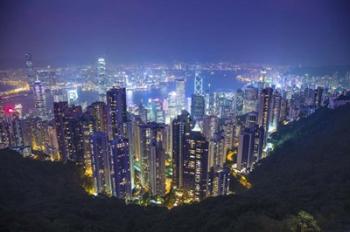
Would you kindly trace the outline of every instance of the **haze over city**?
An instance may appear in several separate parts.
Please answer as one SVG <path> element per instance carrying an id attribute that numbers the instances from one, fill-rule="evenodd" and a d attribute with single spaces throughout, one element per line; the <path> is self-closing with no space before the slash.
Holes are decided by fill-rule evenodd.
<path id="1" fill-rule="evenodd" d="M 300 0 L 234 1 L 159 1 L 155 0 L 145 1 L 86 1 L 82 0 L 72 1 L 42 1 L 38 0 L 20 1 L 3 0 L 0 4 L 1 29 L 0 46 L 0 58 L 2 67 L 20 67 L 24 51 L 33 53 L 38 64 L 45 65 L 88 64 L 101 55 L 114 63 L 146 62 L 172 62 L 176 61 L 207 62 L 228 61 L 236 63 L 252 63 L 306 65 L 331 65 L 349 64 L 350 56 L 349 2 L 344 0 L 316 0 L 304 1 Z"/>

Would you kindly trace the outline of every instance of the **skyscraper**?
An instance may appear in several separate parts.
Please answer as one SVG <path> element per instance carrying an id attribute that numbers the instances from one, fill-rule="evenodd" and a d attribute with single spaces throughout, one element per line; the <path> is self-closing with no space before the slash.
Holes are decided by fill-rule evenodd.
<path id="1" fill-rule="evenodd" d="M 186 104 L 185 102 L 186 98 L 185 93 L 185 80 L 183 79 L 177 79 L 176 82 L 176 86 L 177 104 L 177 111 L 178 113 L 185 109 L 186 108 L 185 105 Z"/>
<path id="2" fill-rule="evenodd" d="M 82 115 L 82 110 L 80 106 L 73 106 L 69 107 L 67 102 L 54 102 L 54 109 L 55 125 L 56 129 L 59 148 L 61 158 L 65 161 L 69 160 L 79 162 L 83 162 L 84 153 L 83 150 L 83 132 L 81 127 L 80 118 Z"/>
<path id="3" fill-rule="evenodd" d="M 178 113 L 177 102 L 177 93 L 174 91 L 170 91 L 167 98 L 168 107 L 167 116 L 167 121 L 169 121 L 169 122 L 177 116 L 179 112 Z"/>
<path id="4" fill-rule="evenodd" d="M 258 110 L 258 89 L 252 86 L 248 86 L 244 91 L 243 108 L 243 113 L 245 113 L 254 112 Z"/>
<path id="5" fill-rule="evenodd" d="M 276 91 L 275 90 L 272 96 L 271 109 L 269 121 L 269 132 L 271 133 L 276 131 L 278 127 L 280 121 L 281 107 L 282 97 L 280 93 Z"/>
<path id="6" fill-rule="evenodd" d="M 205 114 L 205 100 L 203 96 L 202 95 L 194 94 L 192 95 L 191 110 L 191 114 L 195 120 L 202 120 Z"/>
<path id="7" fill-rule="evenodd" d="M 194 94 L 197 95 L 203 96 L 204 92 L 203 91 L 203 77 L 201 75 L 200 71 L 196 70 L 195 72 L 194 85 Z"/>
<path id="8" fill-rule="evenodd" d="M 186 136 L 185 148 L 184 163 L 184 186 L 185 190 L 193 192 L 193 200 L 198 201 L 203 200 L 207 195 L 208 168 L 208 143 L 203 135 L 198 131 L 191 131 L 188 136 Z"/>
<path id="9" fill-rule="evenodd" d="M 29 80 L 30 81 L 32 81 L 34 78 L 34 72 L 33 68 L 32 57 L 31 53 L 26 53 L 25 56 L 25 63 L 26 73 Z"/>
<path id="10" fill-rule="evenodd" d="M 83 160 L 85 172 L 85 175 L 91 177 L 93 173 L 92 166 L 92 161 L 91 140 L 91 136 L 96 132 L 97 132 L 96 120 L 95 119 L 89 112 L 85 112 L 81 118 L 80 121 L 82 131 L 83 147 Z M 106 134 L 106 131 L 99 131 L 101 132 L 105 132 Z"/>
<path id="11" fill-rule="evenodd" d="M 164 147 L 165 139 L 165 124 L 160 124 L 153 122 L 151 122 L 144 125 L 140 125 L 140 136 L 141 152 L 141 183 L 144 187 L 150 191 L 151 195 L 163 195 L 165 192 L 165 151 Z"/>
<path id="12" fill-rule="evenodd" d="M 98 82 L 99 86 L 104 86 L 106 83 L 106 62 L 104 58 L 98 58 L 97 62 L 97 66 Z"/>
<path id="13" fill-rule="evenodd" d="M 216 196 L 225 195 L 229 193 L 230 177 L 230 169 L 227 167 L 213 167 L 209 169 L 208 186 L 208 196 Z"/>
<path id="14" fill-rule="evenodd" d="M 122 199 L 126 199 L 131 197 L 131 174 L 130 165 L 129 148 L 129 144 L 128 139 L 122 136 L 115 138 L 111 143 L 111 152 L 112 160 L 111 164 L 112 172 L 112 192 L 115 197 Z"/>
<path id="15" fill-rule="evenodd" d="M 4 138 L 3 139 L 5 143 L 9 148 L 14 149 L 22 153 L 22 150 L 24 145 L 24 141 L 22 123 L 21 119 L 19 118 L 19 114 L 12 108 L 8 108 L 5 113 L 4 115 L 4 119 L 2 129 L 1 129 L 4 134 L 3 133 Z"/>
<path id="16" fill-rule="evenodd" d="M 35 108 L 35 116 L 37 116 L 43 119 L 43 120 L 47 120 L 46 104 L 45 101 L 44 90 L 41 82 L 38 78 L 34 83 L 34 90 Z"/>
<path id="17" fill-rule="evenodd" d="M 265 137 L 264 140 L 265 141 L 264 144 L 265 144 L 269 127 L 269 123 L 272 105 L 272 99 L 273 89 L 271 88 L 264 88 L 266 89 L 262 89 L 262 90 L 259 97 L 259 102 L 258 123 L 260 128 L 261 126 L 264 130 Z"/>
<path id="18" fill-rule="evenodd" d="M 105 194 L 111 197 L 112 193 L 111 176 L 110 152 L 108 142 L 108 137 L 106 133 L 102 132 L 95 132 L 91 137 L 91 141 L 92 163 L 94 183 L 95 188 L 98 194 Z"/>
<path id="19" fill-rule="evenodd" d="M 254 130 L 248 128 L 241 132 L 241 133 L 239 141 L 239 146 L 237 158 L 237 167 L 240 171 L 241 170 L 245 168 L 249 170 L 253 162 L 254 144 L 254 137 L 255 135 Z"/>
<path id="20" fill-rule="evenodd" d="M 103 102 L 95 102 L 88 106 L 86 111 L 94 118 L 96 130 L 97 131 L 108 133 L 107 118 L 107 107 L 105 103 Z"/>
<path id="21" fill-rule="evenodd" d="M 177 118 L 173 120 L 172 125 L 172 147 L 173 169 L 173 185 L 178 188 L 183 188 L 184 161 L 185 143 L 185 139 L 193 128 L 194 126 L 194 122 L 190 114 L 186 111 L 182 111 L 181 115 L 177 116 Z"/>
<path id="22" fill-rule="evenodd" d="M 118 88 L 114 87 L 108 91 L 107 94 L 107 114 L 109 129 L 108 135 L 109 135 L 110 140 L 112 140 L 120 135 L 126 135 L 125 126 L 126 121 L 127 123 L 127 117 L 126 94 L 126 89 L 124 88 Z"/>

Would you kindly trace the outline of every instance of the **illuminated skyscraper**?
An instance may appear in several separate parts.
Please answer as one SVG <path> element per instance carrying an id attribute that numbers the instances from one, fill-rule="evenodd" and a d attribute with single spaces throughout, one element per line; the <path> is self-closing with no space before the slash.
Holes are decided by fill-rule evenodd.
<path id="1" fill-rule="evenodd" d="M 94 117 L 89 113 L 91 112 L 85 112 L 81 118 L 80 121 L 81 128 L 82 132 L 82 136 L 83 150 L 84 151 L 83 156 L 83 162 L 85 171 L 85 175 L 92 177 L 93 172 L 92 169 L 92 160 L 91 141 L 91 137 L 97 130 L 96 121 Z M 101 132 L 105 132 L 106 134 L 106 131 L 99 131 Z"/>
<path id="2" fill-rule="evenodd" d="M 106 133 L 108 132 L 107 119 L 107 107 L 105 103 L 103 102 L 95 102 L 88 106 L 86 111 L 87 111 L 89 115 L 90 115 L 94 118 L 96 131 L 104 132 Z"/>
<path id="3" fill-rule="evenodd" d="M 67 102 L 54 102 L 54 110 L 55 124 L 58 142 L 60 154 L 61 158 L 65 161 L 69 160 L 79 162 L 83 162 L 84 153 L 83 150 L 83 133 L 80 121 L 80 117 L 82 116 L 82 110 L 80 106 L 75 106 L 69 107 Z"/>
<path id="4" fill-rule="evenodd" d="M 207 195 L 208 168 L 208 143 L 203 135 L 198 131 L 191 131 L 188 136 L 186 136 L 185 148 L 184 163 L 184 188 L 188 191 L 192 191 L 194 196 L 194 200 L 199 201 L 204 199 Z"/>
<path id="5" fill-rule="evenodd" d="M 195 120 L 202 120 L 205 114 L 205 100 L 203 96 L 201 95 L 193 94 L 192 97 L 191 110 L 191 114 Z"/>
<path id="6" fill-rule="evenodd" d="M 120 136 L 116 138 L 111 142 L 111 152 L 112 160 L 111 164 L 112 172 L 112 192 L 114 196 L 121 199 L 125 199 L 130 198 L 131 194 L 131 172 L 130 167 L 129 146 L 128 139 L 124 137 Z"/>
<path id="7" fill-rule="evenodd" d="M 177 104 L 177 112 L 179 113 L 183 110 L 185 109 L 185 102 L 186 98 L 185 93 L 185 80 L 183 79 L 177 79 L 176 82 L 176 86 Z"/>
<path id="8" fill-rule="evenodd" d="M 209 168 L 214 167 L 223 167 L 225 161 L 224 146 L 224 138 L 222 134 L 220 133 L 215 133 L 213 137 L 209 142 L 208 149 L 208 166 Z"/>
<path id="9" fill-rule="evenodd" d="M 177 118 L 173 120 L 172 125 L 172 146 L 173 168 L 173 185 L 178 188 L 183 188 L 184 161 L 185 143 L 185 138 L 187 134 L 188 136 L 190 132 L 194 126 L 194 122 L 190 114 L 186 111 L 182 111 L 181 115 L 177 116 Z"/>
<path id="10" fill-rule="evenodd" d="M 258 109 L 258 89 L 252 86 L 248 86 L 244 91 L 243 109 L 243 113 L 256 112 Z"/>
<path id="11" fill-rule="evenodd" d="M 205 116 L 203 122 L 203 133 L 207 140 L 210 141 L 210 140 L 214 135 L 216 131 L 217 133 L 218 128 L 219 118 L 217 116 L 211 115 L 209 116 Z"/>
<path id="12" fill-rule="evenodd" d="M 106 63 L 104 58 L 98 58 L 97 62 L 97 66 L 98 82 L 99 86 L 104 86 L 106 83 Z"/>
<path id="13" fill-rule="evenodd" d="M 105 194 L 111 197 L 112 193 L 111 176 L 110 152 L 108 142 L 108 137 L 106 133 L 102 132 L 95 132 L 91 137 L 91 141 L 92 163 L 93 175 L 95 188 L 98 194 Z"/>
<path id="14" fill-rule="evenodd" d="M 213 167 L 209 169 L 208 186 L 208 196 L 213 196 L 213 197 L 217 196 L 226 195 L 229 193 L 230 177 L 230 169 L 227 167 L 221 168 L 223 167 Z"/>
<path id="15" fill-rule="evenodd" d="M 148 105 L 147 116 L 147 120 L 151 122 L 164 123 L 165 121 L 165 116 L 163 108 L 162 102 L 160 99 L 156 98 L 154 99 L 149 99 Z"/>
<path id="16" fill-rule="evenodd" d="M 178 115 L 177 100 L 177 93 L 173 91 L 168 94 L 167 102 L 168 102 L 167 121 L 169 121 L 169 122 L 173 119 Z"/>
<path id="17" fill-rule="evenodd" d="M 265 137 L 264 141 L 266 141 L 267 134 L 269 130 L 269 123 L 272 105 L 272 99 L 273 89 L 271 88 L 264 88 L 266 89 L 262 89 L 262 90 L 259 97 L 259 104 L 258 121 L 259 127 L 261 127 L 263 128 L 265 133 Z"/>
<path id="18" fill-rule="evenodd" d="M 34 72 L 33 68 L 32 57 L 31 53 L 26 53 L 25 56 L 25 63 L 26 73 L 29 80 L 30 81 L 32 81 L 34 78 Z"/>
<path id="19" fill-rule="evenodd" d="M 45 99 L 44 94 L 44 90 L 41 82 L 38 78 L 34 83 L 34 90 L 35 108 L 35 115 L 43 119 L 43 120 L 47 120 L 47 115 Z"/>
<path id="20" fill-rule="evenodd" d="M 12 108 L 8 108 L 5 113 L 5 130 L 7 130 L 7 134 L 8 144 L 11 149 L 14 149 L 20 152 L 24 145 L 22 122 L 20 118 L 19 119 L 19 114 Z"/>
<path id="21" fill-rule="evenodd" d="M 279 123 L 280 121 L 281 107 L 282 97 L 279 92 L 275 91 L 274 92 L 272 96 L 271 109 L 269 123 L 269 133 L 275 132 L 278 128 Z"/>
<path id="22" fill-rule="evenodd" d="M 127 115 L 126 96 L 126 92 L 125 88 L 118 88 L 114 87 L 108 91 L 107 94 L 107 114 L 109 129 L 108 135 L 109 135 L 110 140 L 113 140 L 113 138 L 117 138 L 120 135 L 126 135 L 125 126 L 126 121 L 127 123 Z"/>
<path id="23" fill-rule="evenodd" d="M 164 195 L 165 191 L 165 132 L 165 124 L 159 124 L 154 122 L 150 122 L 145 125 L 140 125 L 141 161 L 141 184 L 150 190 L 151 195 Z"/>
<path id="24" fill-rule="evenodd" d="M 237 158 L 237 167 L 240 171 L 241 170 L 245 168 L 249 170 L 253 162 L 254 146 L 254 140 L 255 134 L 254 130 L 249 129 L 245 129 L 241 134 L 240 136 L 238 153 Z"/>
<path id="25" fill-rule="evenodd" d="M 234 104 L 235 114 L 238 115 L 239 115 L 243 114 L 244 98 L 244 92 L 240 89 L 239 88 L 236 92 L 234 100 Z"/>
<path id="26" fill-rule="evenodd" d="M 196 70 L 195 72 L 194 85 L 194 94 L 197 95 L 203 96 L 204 92 L 203 91 L 203 77 L 201 75 L 200 71 Z"/>

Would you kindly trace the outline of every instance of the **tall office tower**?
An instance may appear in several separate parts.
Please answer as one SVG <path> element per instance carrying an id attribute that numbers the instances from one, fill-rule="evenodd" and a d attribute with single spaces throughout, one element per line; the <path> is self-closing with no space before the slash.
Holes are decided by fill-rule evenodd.
<path id="1" fill-rule="evenodd" d="M 279 123 L 280 121 L 281 109 L 281 105 L 282 97 L 280 93 L 276 91 L 275 91 L 272 96 L 271 109 L 269 121 L 269 133 L 275 132 L 278 128 Z"/>
<path id="2" fill-rule="evenodd" d="M 150 191 L 151 195 L 163 195 L 165 192 L 165 153 L 164 149 L 165 129 L 165 124 L 160 124 L 153 122 L 151 122 L 144 125 L 140 125 L 140 133 L 141 155 L 141 183 L 144 187 Z"/>
<path id="3" fill-rule="evenodd" d="M 85 112 L 80 119 L 80 123 L 82 132 L 83 160 L 84 167 L 86 176 L 92 177 L 93 172 L 92 169 L 92 160 L 91 141 L 91 137 L 97 130 L 96 121 L 94 117 L 89 113 L 91 112 Z M 106 133 L 106 131 L 100 131 L 98 132 L 102 132 Z"/>
<path id="4" fill-rule="evenodd" d="M 33 68 L 32 57 L 31 53 L 26 53 L 25 56 L 25 62 L 26 74 L 30 82 L 31 81 L 34 79 L 34 72 Z"/>
<path id="5" fill-rule="evenodd" d="M 199 201 L 203 199 L 207 196 L 208 167 L 208 143 L 203 135 L 198 131 L 192 130 L 186 138 L 185 146 L 184 161 L 184 189 L 188 191 L 192 191 L 194 196 L 194 201 Z"/>
<path id="6" fill-rule="evenodd" d="M 172 121 L 172 142 L 173 174 L 173 185 L 178 188 L 183 188 L 184 161 L 185 143 L 185 138 L 190 132 L 194 128 L 194 123 L 193 119 L 190 114 L 186 111 L 182 111 L 181 115 Z"/>
<path id="7" fill-rule="evenodd" d="M 221 93 L 219 94 L 218 103 L 218 116 L 221 118 L 228 118 L 235 115 L 235 103 L 234 94 L 232 93 Z"/>
<path id="8" fill-rule="evenodd" d="M 208 180 L 208 196 L 213 196 L 211 197 L 226 195 L 229 193 L 230 177 L 230 169 L 227 167 L 213 167 L 209 169 Z"/>
<path id="9" fill-rule="evenodd" d="M 112 141 L 111 146 L 111 152 L 112 160 L 111 164 L 112 172 L 112 191 L 113 195 L 120 199 L 126 199 L 131 197 L 131 174 L 130 165 L 129 148 L 129 144 L 128 139 L 122 136 L 119 136 Z"/>
<path id="10" fill-rule="evenodd" d="M 127 123 L 127 117 L 126 94 L 126 89 L 124 88 L 118 88 L 114 87 L 108 91 L 107 94 L 107 114 L 109 129 L 108 136 L 109 134 L 109 139 L 112 140 L 120 135 L 126 135 L 125 126 L 126 121 Z"/>
<path id="11" fill-rule="evenodd" d="M 149 109 L 147 117 L 148 121 L 152 122 L 163 123 L 165 122 L 165 116 L 163 108 L 162 102 L 160 99 L 156 98 L 157 99 L 149 99 L 149 105 L 148 103 Z"/>
<path id="12" fill-rule="evenodd" d="M 255 162 L 261 159 L 263 144 L 264 136 L 264 132 L 263 128 L 255 124 L 256 125 L 251 125 L 251 127 L 241 130 L 239 139 L 239 143 L 237 159 L 237 166 L 240 170 L 244 169 L 249 172 L 250 171 L 251 171 Z"/>
<path id="13" fill-rule="evenodd" d="M 201 95 L 193 94 L 192 97 L 191 110 L 191 114 L 195 120 L 202 120 L 205 114 L 205 100 L 203 96 Z"/>
<path id="14" fill-rule="evenodd" d="M 317 87 L 317 88 L 315 92 L 315 102 L 316 108 L 318 108 L 322 106 L 323 104 L 323 95 L 324 89 L 321 87 Z"/>
<path id="15" fill-rule="evenodd" d="M 53 118 L 53 111 L 54 99 L 53 92 L 48 88 L 47 88 L 44 90 L 45 110 L 47 117 L 47 119 L 50 120 Z"/>
<path id="16" fill-rule="evenodd" d="M 215 133 L 214 135 L 209 142 L 208 153 L 208 168 L 215 167 L 223 167 L 225 161 L 224 144 L 225 141 L 223 135 L 220 133 Z"/>
<path id="17" fill-rule="evenodd" d="M 203 96 L 204 92 L 203 91 L 203 77 L 201 75 L 200 71 L 196 70 L 195 72 L 194 85 L 194 94 L 197 95 Z"/>
<path id="18" fill-rule="evenodd" d="M 65 161 L 69 160 L 79 162 L 83 162 L 83 134 L 80 122 L 80 118 L 82 114 L 82 110 L 80 106 L 75 106 L 69 107 L 67 102 L 54 102 L 54 112 L 55 124 L 58 142 L 60 154 L 61 158 Z"/>
<path id="19" fill-rule="evenodd" d="M 104 86 L 106 83 L 106 62 L 104 58 L 98 58 L 97 63 L 97 71 L 98 79 L 98 83 L 100 87 Z"/>
<path id="20" fill-rule="evenodd" d="M 185 109 L 186 102 L 185 89 L 185 80 L 183 79 L 178 79 L 174 82 L 176 83 L 176 87 L 177 103 L 177 111 L 178 113 Z"/>
<path id="21" fill-rule="evenodd" d="M 105 103 L 103 102 L 95 102 L 90 105 L 87 108 L 86 112 L 93 117 L 93 118 L 95 122 L 95 127 L 96 131 L 104 132 L 106 133 L 108 132 L 107 117 L 107 107 Z"/>
<path id="22" fill-rule="evenodd" d="M 221 132 L 223 136 L 224 140 L 224 163 L 226 160 L 226 156 L 230 150 L 232 150 L 234 147 L 234 141 L 235 125 L 234 121 L 230 119 L 222 119 L 220 125 L 221 123 Z"/>
<path id="23" fill-rule="evenodd" d="M 143 123 L 147 123 L 147 110 L 143 105 L 141 102 L 138 107 L 138 114 Z"/>
<path id="24" fill-rule="evenodd" d="M 259 126 L 263 128 L 265 133 L 265 135 L 264 144 L 265 144 L 269 127 L 269 122 L 272 105 L 272 99 L 273 89 L 271 88 L 266 88 L 262 90 L 259 97 L 259 109 L 258 113 L 259 115 L 258 122 Z"/>
<path id="25" fill-rule="evenodd" d="M 44 90 L 41 82 L 38 78 L 34 83 L 33 89 L 34 89 L 35 108 L 35 115 L 43 119 L 43 120 L 47 120 L 47 116 L 46 107 L 45 109 L 46 104 L 44 96 Z"/>
<path id="26" fill-rule="evenodd" d="M 254 112 L 258 110 L 258 89 L 252 86 L 248 86 L 244 91 L 243 108 L 243 113 L 245 113 Z"/>
<path id="27" fill-rule="evenodd" d="M 107 134 L 103 132 L 95 132 L 91 137 L 91 141 L 92 163 L 94 186 L 98 194 L 105 194 L 109 196 L 113 195 L 112 194 L 111 175 L 111 162 L 110 153 Z"/>
<path id="28" fill-rule="evenodd" d="M 22 123 L 19 117 L 19 115 L 14 109 L 10 108 L 6 114 L 5 112 L 5 123 L 8 124 L 4 127 L 7 127 L 8 131 L 7 136 L 8 134 L 9 147 L 16 150 L 20 152 L 24 145 L 24 141 Z"/>
<path id="29" fill-rule="evenodd" d="M 73 105 L 77 104 L 78 98 L 79 98 L 78 93 L 78 89 L 76 88 L 71 89 L 67 90 L 67 100 L 69 105 Z"/>
<path id="30" fill-rule="evenodd" d="M 47 129 L 47 140 L 48 142 L 46 150 L 49 151 L 46 153 L 48 153 L 51 159 L 56 161 L 60 160 L 58 142 L 57 140 L 56 129 L 53 123 L 49 123 Z"/>
<path id="31" fill-rule="evenodd" d="M 177 102 L 177 96 L 176 92 L 173 91 L 169 93 L 167 98 L 168 106 L 168 110 L 167 117 L 169 122 L 177 116 L 179 112 L 178 113 Z"/>
<path id="32" fill-rule="evenodd" d="M 240 171 L 241 170 L 245 169 L 249 171 L 253 162 L 254 143 L 254 139 L 255 135 L 254 130 L 247 128 L 241 132 L 239 143 L 239 146 L 237 158 L 237 167 Z"/>
<path id="33" fill-rule="evenodd" d="M 240 115 L 243 114 L 244 95 L 244 92 L 240 89 L 239 88 L 236 92 L 236 94 L 234 100 L 234 110 L 236 115 Z"/>
<path id="34" fill-rule="evenodd" d="M 45 139 L 47 136 L 47 131 L 45 127 L 46 126 L 44 122 L 41 118 L 37 117 L 29 117 L 27 118 L 23 120 L 25 120 L 23 124 L 25 133 L 24 135 L 26 145 L 31 146 L 32 150 L 46 152 L 45 149 Z"/>
<path id="35" fill-rule="evenodd" d="M 219 119 L 217 116 L 211 115 L 207 115 L 209 116 L 205 116 L 203 120 L 203 134 L 209 142 L 211 138 L 213 138 L 215 131 L 216 133 L 218 129 Z"/>

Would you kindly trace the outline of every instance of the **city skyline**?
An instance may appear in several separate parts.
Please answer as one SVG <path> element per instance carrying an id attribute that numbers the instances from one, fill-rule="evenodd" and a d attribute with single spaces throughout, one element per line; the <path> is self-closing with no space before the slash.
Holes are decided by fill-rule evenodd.
<path id="1" fill-rule="evenodd" d="M 221 0 L 217 1 L 107 0 L 21 0 L 15 1 L 3 0 L 0 6 L 0 231 L 112 231 L 237 232 L 295 232 L 348 231 L 350 227 L 350 203 L 348 198 L 350 187 L 350 42 L 350 2 L 343 0 Z"/>

